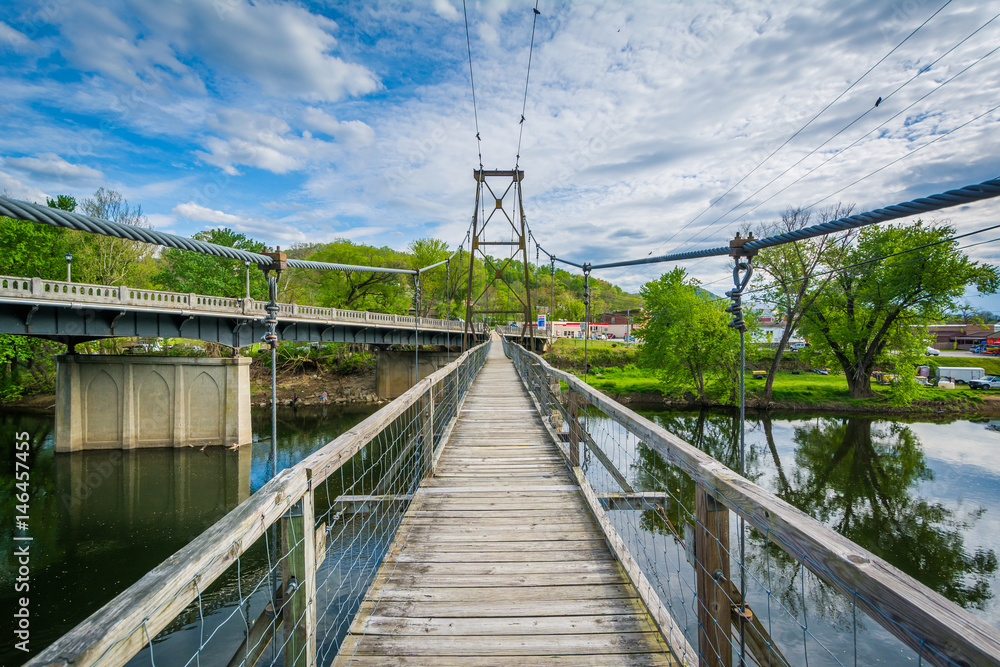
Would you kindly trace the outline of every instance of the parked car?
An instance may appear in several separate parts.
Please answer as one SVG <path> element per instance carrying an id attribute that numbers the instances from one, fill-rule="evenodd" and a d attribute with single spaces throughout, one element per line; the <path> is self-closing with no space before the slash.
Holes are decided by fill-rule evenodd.
<path id="1" fill-rule="evenodd" d="M 811 368 L 810 371 L 817 374 L 822 375 L 829 375 L 830 373 L 829 369 L 825 368 Z"/>
<path id="2" fill-rule="evenodd" d="M 925 350 L 925 356 L 940 356 L 940 351 L 928 345 Z"/>
<path id="3" fill-rule="evenodd" d="M 987 390 L 1000 388 L 1000 376 L 987 375 L 973 380 L 969 380 L 968 383 L 970 389 L 976 389 Z"/>

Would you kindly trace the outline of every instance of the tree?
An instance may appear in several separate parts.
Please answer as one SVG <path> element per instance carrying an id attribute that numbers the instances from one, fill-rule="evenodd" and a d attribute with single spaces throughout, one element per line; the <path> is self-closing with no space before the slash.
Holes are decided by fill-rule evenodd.
<path id="1" fill-rule="evenodd" d="M 0 271 L 5 275 L 20 277 L 38 277 L 51 280 L 63 280 L 66 274 L 66 263 L 64 256 L 69 247 L 69 237 L 67 230 L 48 225 L 4 217 L 0 218 Z M 75 199 L 62 195 L 55 200 L 46 201 L 50 207 L 71 211 L 75 208 Z"/>
<path id="2" fill-rule="evenodd" d="M 978 549 L 972 554 L 964 542 L 963 532 L 969 531 L 982 515 L 983 509 L 970 509 L 965 516 L 935 500 L 921 498 L 917 492 L 919 483 L 933 480 L 933 472 L 927 467 L 922 445 L 911 428 L 902 424 L 874 425 L 871 419 L 853 417 L 845 420 L 825 419 L 814 425 L 796 427 L 794 432 L 796 471 L 791 477 L 792 485 L 777 494 L 783 499 L 945 596 L 963 606 L 982 609 L 993 596 L 989 585 L 999 565 L 994 550 Z"/>
<path id="3" fill-rule="evenodd" d="M 805 240 L 764 249 L 753 259 L 753 265 L 771 278 L 760 300 L 773 305 L 778 315 L 786 321 L 777 345 L 764 386 L 763 399 L 766 403 L 771 399 L 773 382 L 785 349 L 803 314 L 812 304 L 821 291 L 835 276 L 831 273 L 816 275 L 823 268 L 836 264 L 847 249 L 851 233 L 824 235 L 816 239 Z M 779 222 L 761 226 L 758 231 L 760 238 L 793 231 L 809 226 L 811 217 L 808 211 L 799 208 L 785 210 Z M 850 215 L 854 207 L 839 205 L 819 213 L 819 222 L 823 223 Z"/>
<path id="4" fill-rule="evenodd" d="M 450 306 L 447 302 L 446 269 L 442 266 L 420 275 L 421 298 L 418 316 L 425 317 L 435 316 L 449 318 Z M 451 254 L 447 243 L 434 239 L 419 239 L 411 242 L 408 248 L 412 269 L 421 269 L 435 264 L 448 258 Z"/>
<path id="5" fill-rule="evenodd" d="M 182 292 L 191 292 L 209 295 L 241 298 L 246 295 L 246 273 L 249 269 L 251 298 L 265 300 L 268 296 L 267 282 L 263 272 L 255 265 L 247 267 L 243 261 L 226 259 L 179 249 L 165 249 L 162 254 L 163 266 L 152 279 L 166 290 Z M 262 254 L 266 249 L 264 243 L 249 238 L 228 228 L 219 228 L 193 234 L 194 239 L 220 245 Z"/>
<path id="6" fill-rule="evenodd" d="M 641 324 L 634 334 L 643 339 L 642 357 L 645 362 L 659 369 L 662 382 L 669 389 L 675 391 L 693 391 L 699 402 L 711 398 L 732 401 L 737 390 L 739 342 L 738 334 L 727 326 L 731 318 L 725 311 L 728 303 L 700 288 L 697 280 L 688 277 L 682 268 L 678 267 L 656 280 L 645 284 L 640 291 L 648 309 L 641 315 Z"/>
<path id="7" fill-rule="evenodd" d="M 392 273 L 375 273 L 352 271 L 305 271 L 297 272 L 289 278 L 288 288 L 298 294 L 307 288 L 312 297 L 309 302 L 330 307 L 401 314 L 406 312 L 411 304 L 411 290 L 402 279 L 408 276 Z M 379 248 L 354 244 L 344 238 L 325 245 L 307 258 L 312 261 L 391 268 L 408 268 L 406 260 L 401 254 L 389 248 Z"/>
<path id="8" fill-rule="evenodd" d="M 96 234 L 81 234 L 76 237 L 76 246 L 73 250 L 75 264 L 81 281 L 105 285 L 131 284 L 136 285 L 146 281 L 154 266 L 147 261 L 153 256 L 155 246 L 135 241 Z M 90 216 L 137 227 L 152 228 L 139 205 L 132 207 L 124 196 L 115 191 L 100 187 L 91 198 L 85 199 L 81 204 L 84 212 Z"/>
<path id="9" fill-rule="evenodd" d="M 950 239 L 955 229 L 948 225 L 932 226 L 919 221 L 911 225 L 872 226 L 860 231 L 855 248 L 842 255 L 836 277 L 816 297 L 802 319 L 802 328 L 816 354 L 839 364 L 845 373 L 851 398 L 874 397 L 870 376 L 877 364 L 885 364 L 898 369 L 911 382 L 912 368 L 908 364 L 924 344 L 925 326 L 953 308 L 956 300 L 963 295 L 967 287 L 975 285 L 981 293 L 995 293 L 1000 285 L 1000 274 L 994 266 L 974 262 L 958 249 L 958 243 Z M 887 256 L 918 247 L 922 249 L 895 257 Z"/>

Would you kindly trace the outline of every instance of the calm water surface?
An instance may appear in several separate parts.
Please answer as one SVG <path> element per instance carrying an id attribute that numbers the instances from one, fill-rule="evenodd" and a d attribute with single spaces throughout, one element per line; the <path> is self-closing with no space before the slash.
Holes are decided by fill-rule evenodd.
<path id="1" fill-rule="evenodd" d="M 996 422 L 909 423 L 857 417 L 750 416 L 747 423 L 748 477 L 992 624 L 1000 628 L 1000 611 L 997 555 L 1000 551 L 1000 431 Z M 14 515 L 13 478 L 14 432 L 29 431 L 35 449 L 31 472 L 32 595 L 32 652 L 41 650 L 200 533 L 264 484 L 267 478 L 270 425 L 267 413 L 254 416 L 254 445 L 234 452 L 215 448 L 55 455 L 52 448 L 52 416 L 0 413 L 0 490 L 6 518 Z M 822 646 L 843 644 L 844 632 L 853 633 L 852 610 L 814 581 L 803 587 L 795 564 L 768 555 L 751 539 L 748 561 L 760 570 L 766 560 L 773 571 L 771 603 L 787 605 L 791 615 L 808 608 L 811 637 L 803 641 L 800 632 L 776 629 L 773 634 L 796 664 L 797 648 L 809 651 L 810 664 L 853 664 L 852 655 L 826 653 Z M 279 468 L 289 467 L 363 419 L 372 408 L 282 411 L 279 426 Z M 727 464 L 736 467 L 735 421 L 729 414 L 657 412 L 643 414 Z M 909 664 L 883 632 L 869 622 L 861 624 L 862 664 Z M 14 608 L 11 520 L 0 526 L 4 552 L 2 596 L 5 610 Z M 171 639 L 189 655 L 201 631 L 196 617 L 179 619 Z M 639 483 L 644 475 L 658 475 L 663 462 L 646 450 L 628 475 Z M 683 567 L 684 552 L 672 560 L 657 552 L 648 557 L 667 573 Z M 26 657 L 5 641 L 0 649 L 0 664 L 20 664 Z M 647 517 L 639 519 L 650 536 L 664 532 L 661 524 Z M 748 597 L 760 610 L 769 602 L 759 589 Z M 661 549 L 662 535 L 636 549 Z M 628 511 L 613 513 L 621 521 Z M 685 588 L 676 590 L 683 601 Z"/>
<path id="2" fill-rule="evenodd" d="M 37 653 L 213 524 L 267 481 L 270 450 L 270 413 L 253 415 L 253 445 L 234 451 L 218 448 L 152 449 L 128 453 L 99 451 L 56 455 L 53 450 L 53 415 L 0 413 L 0 500 L 4 508 L 0 537 L 4 555 L 0 572 L 3 583 L 0 608 L 15 609 L 13 547 L 14 488 L 13 484 L 14 434 L 23 431 L 30 433 L 34 452 L 30 472 L 31 490 L 30 520 L 31 548 L 31 650 Z M 376 408 L 362 407 L 286 410 L 278 412 L 279 469 L 291 466 L 367 417 Z M 3 620 L 8 629 L 0 646 L 0 665 L 22 664 L 29 656 L 13 649 L 10 613 Z"/>
<path id="3" fill-rule="evenodd" d="M 962 420 L 946 423 L 889 421 L 882 418 L 830 416 L 747 416 L 747 477 L 996 627 L 1000 627 L 998 560 L 1000 536 L 1000 422 Z M 774 620 L 772 634 L 793 664 L 854 664 L 855 630 L 860 664 L 910 664 L 911 653 L 859 611 L 856 617 L 850 601 L 801 569 L 801 564 L 774 547 L 766 550 L 764 535 L 751 531 L 746 550 L 750 581 L 748 600 L 762 617 L 769 606 Z M 731 467 L 738 469 L 737 420 L 728 414 L 657 411 L 643 414 Z M 670 471 L 656 454 L 642 446 L 630 475 L 640 486 L 653 477 L 671 481 L 685 505 L 694 485 Z M 647 538 L 638 545 L 673 544 L 672 538 L 664 540 L 665 525 L 652 515 L 637 519 Z M 657 561 L 660 573 L 689 574 L 684 551 Z M 689 589 L 675 579 L 671 585 L 681 606 Z M 731 526 L 731 543 L 736 550 L 735 525 Z M 672 549 L 660 546 L 654 560 Z M 687 623 L 690 627 L 697 614 L 688 613 Z M 809 626 L 804 634 L 798 623 Z"/>

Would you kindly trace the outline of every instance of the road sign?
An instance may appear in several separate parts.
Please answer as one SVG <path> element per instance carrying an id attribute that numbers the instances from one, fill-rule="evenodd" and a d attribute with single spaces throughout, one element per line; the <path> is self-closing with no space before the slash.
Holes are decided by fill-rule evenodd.
<path id="1" fill-rule="evenodd" d="M 544 329 L 546 326 L 546 314 L 539 314 L 538 316 L 537 327 L 540 329 Z"/>

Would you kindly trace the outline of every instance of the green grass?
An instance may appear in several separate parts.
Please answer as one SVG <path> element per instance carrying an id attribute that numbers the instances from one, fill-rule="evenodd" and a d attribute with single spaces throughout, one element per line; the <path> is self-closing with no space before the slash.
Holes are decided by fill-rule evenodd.
<path id="1" fill-rule="evenodd" d="M 637 368 L 633 365 L 629 365 L 622 368 L 606 368 L 596 367 L 587 377 L 588 384 L 600 390 L 615 394 L 663 394 L 661 384 L 654 371 L 650 369 Z M 582 373 L 576 374 L 582 377 Z"/>
<path id="2" fill-rule="evenodd" d="M 598 341 L 592 340 L 587 342 L 587 360 L 591 368 L 596 367 L 620 367 L 635 363 L 639 347 L 634 344 L 626 344 L 620 341 Z M 552 351 L 552 362 L 556 367 L 582 371 L 584 363 L 584 340 L 560 339 L 555 342 Z"/>
<path id="3" fill-rule="evenodd" d="M 853 399 L 849 397 L 846 378 L 841 374 L 821 375 L 810 373 L 793 374 L 789 372 L 780 372 L 776 375 L 772 391 L 772 399 L 775 403 L 819 405 L 848 404 L 853 406 L 884 405 L 886 400 L 880 397 L 868 399 Z M 664 395 L 662 387 L 654 369 L 640 368 L 631 365 L 623 368 L 596 368 L 587 376 L 588 383 L 597 389 L 613 394 L 653 394 Z M 920 387 L 915 398 L 919 401 L 957 402 L 971 409 L 981 404 L 982 396 L 962 385 L 954 390 Z M 748 372 L 746 382 L 748 397 L 760 396 L 763 392 L 764 380 L 753 380 Z M 873 384 L 873 389 L 880 394 L 887 392 L 889 387 Z"/>
<path id="4" fill-rule="evenodd" d="M 986 374 L 993 375 L 1000 375 L 1000 358 L 990 356 L 958 357 L 937 356 L 935 357 L 925 357 L 922 363 L 929 366 L 932 361 L 940 367 L 981 367 L 985 370 Z"/>

